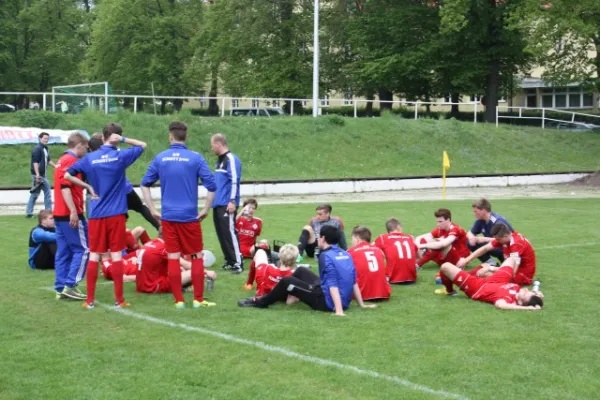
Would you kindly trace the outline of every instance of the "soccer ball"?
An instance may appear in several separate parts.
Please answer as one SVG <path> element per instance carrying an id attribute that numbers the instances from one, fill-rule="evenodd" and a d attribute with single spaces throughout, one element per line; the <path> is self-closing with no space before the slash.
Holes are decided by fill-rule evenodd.
<path id="1" fill-rule="evenodd" d="M 208 250 L 203 250 L 203 256 L 204 266 L 207 267 L 211 267 L 216 262 L 216 258 L 212 252 Z"/>

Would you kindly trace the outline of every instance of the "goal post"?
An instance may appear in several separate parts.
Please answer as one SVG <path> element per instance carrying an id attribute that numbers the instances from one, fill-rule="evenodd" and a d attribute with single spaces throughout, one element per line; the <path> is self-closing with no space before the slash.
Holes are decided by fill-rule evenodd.
<path id="1" fill-rule="evenodd" d="M 85 109 L 91 109 L 100 110 L 107 114 L 109 113 L 110 107 L 116 107 L 116 100 L 109 96 L 111 91 L 109 82 L 96 82 L 92 83 L 87 83 L 70 85 L 56 86 L 52 86 L 52 111 L 56 112 L 57 105 L 60 105 L 60 111 L 64 113 L 77 113 L 81 112 Z"/>

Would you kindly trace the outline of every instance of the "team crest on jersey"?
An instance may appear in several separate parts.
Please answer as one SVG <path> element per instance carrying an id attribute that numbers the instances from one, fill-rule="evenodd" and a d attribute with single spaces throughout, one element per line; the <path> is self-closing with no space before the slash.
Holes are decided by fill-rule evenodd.
<path id="1" fill-rule="evenodd" d="M 462 277 L 459 277 L 458 280 L 458 282 L 462 282 L 463 281 Z"/>
<path id="2" fill-rule="evenodd" d="M 252 227 L 253 229 L 257 229 L 258 227 L 258 225 L 257 224 L 253 224 Z"/>

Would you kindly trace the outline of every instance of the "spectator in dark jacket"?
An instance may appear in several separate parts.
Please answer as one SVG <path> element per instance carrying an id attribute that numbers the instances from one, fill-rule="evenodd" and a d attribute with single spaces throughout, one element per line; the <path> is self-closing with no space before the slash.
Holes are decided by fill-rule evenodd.
<path id="1" fill-rule="evenodd" d="M 32 149 L 30 168 L 32 177 L 32 188 L 30 191 L 30 196 L 26 208 L 26 217 L 30 219 L 33 215 L 33 211 L 35 203 L 40 194 L 42 189 L 44 193 L 44 208 L 47 210 L 52 210 L 52 206 L 51 189 L 50 184 L 46 177 L 47 167 L 48 165 L 55 166 L 54 162 L 50 160 L 50 153 L 47 145 L 49 140 L 49 134 L 45 132 L 39 133 L 39 144 Z"/>
<path id="2" fill-rule="evenodd" d="M 31 230 L 29 237 L 29 266 L 34 269 L 54 269 L 55 264 L 56 242 L 55 224 L 53 215 L 50 210 L 41 210 L 38 216 L 39 224 Z"/>

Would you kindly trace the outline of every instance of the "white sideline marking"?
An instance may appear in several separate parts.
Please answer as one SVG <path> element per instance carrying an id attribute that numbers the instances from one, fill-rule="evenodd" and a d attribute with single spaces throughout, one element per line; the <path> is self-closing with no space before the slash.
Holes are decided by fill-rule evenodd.
<path id="1" fill-rule="evenodd" d="M 462 400 L 469 400 L 468 398 L 461 395 L 441 390 L 438 390 L 397 377 L 383 374 L 371 370 L 363 369 L 350 365 L 316 357 L 310 356 L 295 352 L 279 346 L 272 346 L 262 342 L 249 340 L 220 332 L 170 321 L 135 312 L 125 309 L 118 309 L 112 306 L 102 303 L 96 301 L 95 304 L 107 309 L 127 316 L 161 325 L 182 329 L 186 331 L 199 333 L 232 342 L 258 348 L 267 351 L 284 355 L 288 357 L 297 359 L 319 365 L 332 367 L 353 372 L 360 375 L 364 375 L 392 382 L 410 389 L 424 393 L 438 396 L 444 398 Z M 47 286 L 42 289 L 48 289 Z"/>
<path id="2" fill-rule="evenodd" d="M 584 247 L 600 245 L 600 242 L 583 242 L 585 243 L 581 243 L 567 244 L 550 246 L 534 247 L 534 250 L 538 250 L 557 249 L 567 248 Z"/>

